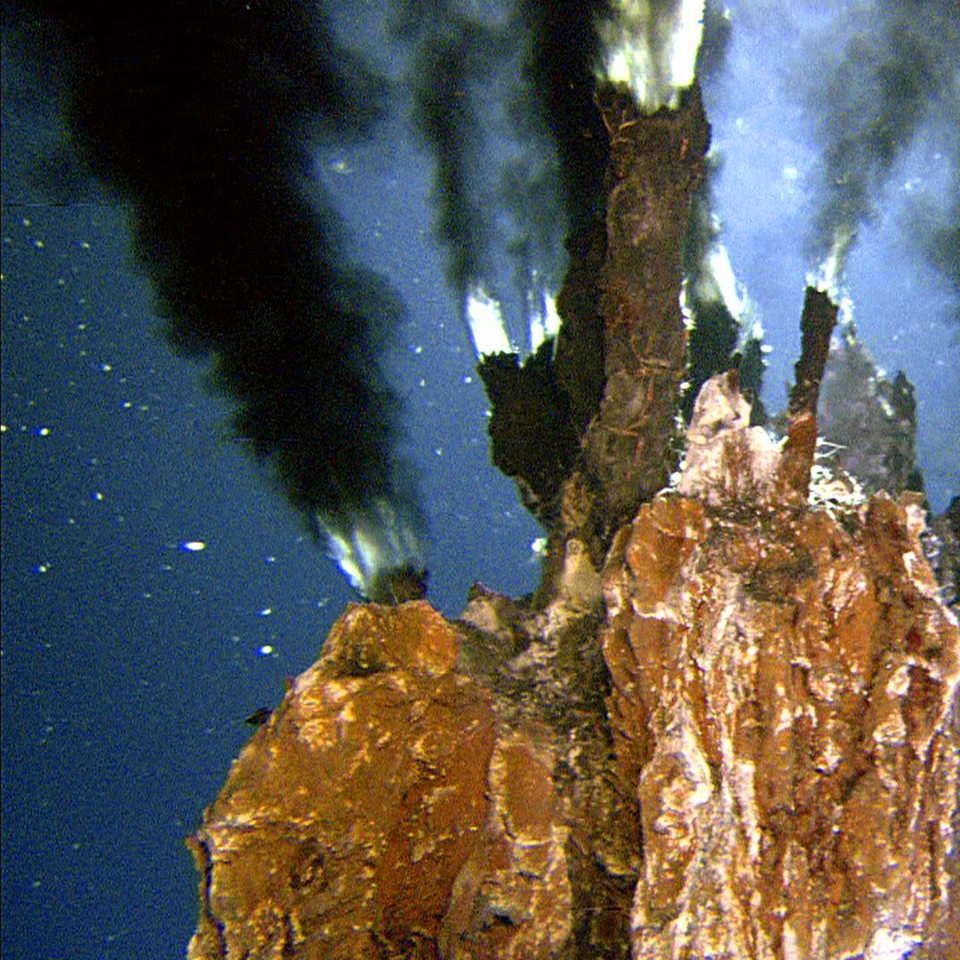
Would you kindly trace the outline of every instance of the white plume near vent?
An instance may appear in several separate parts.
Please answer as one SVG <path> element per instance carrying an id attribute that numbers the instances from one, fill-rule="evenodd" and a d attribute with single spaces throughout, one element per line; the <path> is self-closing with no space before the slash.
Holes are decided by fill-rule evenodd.
<path id="1" fill-rule="evenodd" d="M 561 320 L 556 304 L 556 298 L 545 288 L 527 290 L 529 346 L 531 353 L 535 353 L 546 340 L 556 338 L 560 330 Z"/>
<path id="2" fill-rule="evenodd" d="M 829 252 L 819 265 L 816 271 L 809 273 L 807 277 L 807 284 L 829 295 L 838 305 L 843 297 L 843 285 L 848 257 L 856 239 L 856 230 L 846 223 L 842 223 L 835 228 Z"/>
<path id="3" fill-rule="evenodd" d="M 467 295 L 464 307 L 465 318 L 477 358 L 500 353 L 511 353 L 515 351 L 510 342 L 499 301 L 491 296 L 482 285 L 478 284 L 471 288 Z"/>
<path id="4" fill-rule="evenodd" d="M 354 516 L 351 523 L 345 523 L 338 517 L 315 514 L 316 535 L 325 541 L 330 558 L 334 560 L 353 588 L 365 597 L 370 597 L 377 577 L 386 571 L 407 567 L 418 569 L 424 566 L 424 550 L 411 522 L 386 500 L 378 499 Z"/>
<path id="5" fill-rule="evenodd" d="M 503 314 L 503 309 L 499 300 L 488 292 L 483 283 L 473 285 L 467 294 L 464 305 L 464 317 L 477 359 L 501 353 L 522 353 L 511 340 Z M 553 294 L 547 289 L 530 287 L 525 291 L 528 346 L 531 354 L 535 353 L 546 340 L 555 339 L 559 332 L 561 321 Z"/>
<path id="6" fill-rule="evenodd" d="M 678 105 L 680 92 L 694 82 L 697 54 L 703 33 L 704 0 L 614 0 L 611 4 L 612 16 L 599 21 L 597 29 L 603 49 L 603 60 L 600 78 L 612 83 L 628 85 L 639 107 L 646 112 L 653 112 L 664 106 L 674 108 Z"/>

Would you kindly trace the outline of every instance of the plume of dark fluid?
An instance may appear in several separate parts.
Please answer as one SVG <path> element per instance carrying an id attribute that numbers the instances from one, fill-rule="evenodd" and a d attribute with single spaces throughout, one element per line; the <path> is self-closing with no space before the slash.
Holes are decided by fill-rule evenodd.
<path id="1" fill-rule="evenodd" d="M 378 356 L 403 311 L 400 302 L 380 276 L 345 264 L 344 236 L 309 176 L 309 147 L 328 137 L 355 138 L 367 132 L 377 117 L 381 86 L 356 57 L 339 48 L 316 9 L 293 0 L 266 3 L 162 2 L 77 4 L 52 0 L 38 9 L 59 19 L 71 46 L 71 128 L 94 172 L 131 203 L 138 255 L 149 271 L 171 341 L 185 355 L 213 358 L 212 382 L 238 403 L 232 426 L 260 462 L 267 464 L 289 501 L 343 553 L 362 553 L 364 562 L 354 563 L 354 583 L 365 591 L 383 566 L 420 563 L 416 534 L 420 511 L 393 458 L 399 404 L 379 371 Z"/>
<path id="2" fill-rule="evenodd" d="M 944 204 L 934 191 L 922 190 L 905 214 L 905 226 L 918 240 L 919 249 L 947 284 L 953 305 L 950 319 L 960 328 L 960 115 L 957 115 L 952 131 L 952 142 L 946 149 L 950 165 L 946 194 L 950 199 Z M 960 65 L 956 74 L 958 104 L 960 102 Z"/>
<path id="3" fill-rule="evenodd" d="M 693 406 L 702 386 L 710 377 L 734 367 L 739 369 L 739 384 L 754 400 L 753 414 L 757 423 L 766 418 L 760 396 L 764 367 L 760 334 L 741 303 L 732 304 L 725 298 L 722 281 L 717 272 L 720 261 L 729 268 L 729 260 L 722 242 L 722 230 L 713 186 L 722 169 L 722 159 L 713 145 L 707 161 L 705 181 L 693 196 L 687 233 L 683 248 L 686 306 L 694 322 L 689 337 L 689 385 L 681 402 L 681 410 L 688 423 L 692 416 Z M 697 76 L 702 84 L 707 85 L 723 72 L 732 37 L 733 24 L 730 14 L 720 3 L 710 0 L 705 7 L 703 35 L 697 58 Z"/>
<path id="4" fill-rule="evenodd" d="M 835 37 L 820 36 L 803 48 L 796 72 L 808 108 L 818 121 L 817 135 L 823 152 L 821 184 L 810 244 L 810 253 L 820 264 L 832 256 L 840 273 L 859 229 L 877 215 L 884 188 L 894 167 L 933 114 L 956 124 L 960 117 L 955 91 L 951 92 L 960 44 L 960 11 L 953 0 L 908 0 L 898 3 L 880 1 L 849 10 L 845 7 L 829 27 L 842 43 L 838 56 Z"/>
<path id="5" fill-rule="evenodd" d="M 695 401 L 704 383 L 714 375 L 736 367 L 739 371 L 738 385 L 754 400 L 754 422 L 763 422 L 765 414 L 760 398 L 764 369 L 761 334 L 744 302 L 732 304 L 725 297 L 717 270 L 719 259 L 729 266 L 726 252 L 721 242 L 721 232 L 712 185 L 719 172 L 720 161 L 715 157 L 708 162 L 706 179 L 693 197 L 683 251 L 685 286 L 685 304 L 693 321 L 689 336 L 689 385 L 681 402 L 681 410 L 688 423 L 691 418 Z"/>
<path id="6" fill-rule="evenodd" d="M 507 0 L 484 7 L 461 4 L 451 0 L 422 0 L 393 6 L 392 32 L 411 47 L 408 79 L 414 104 L 414 125 L 434 160 L 435 229 L 446 252 L 448 281 L 463 302 L 477 290 L 500 301 L 508 284 L 528 303 L 536 302 L 541 291 L 557 292 L 562 279 L 564 239 L 598 197 L 604 143 L 592 99 L 593 4 Z M 501 259 L 505 253 L 510 263 L 510 279 L 504 279 Z"/>

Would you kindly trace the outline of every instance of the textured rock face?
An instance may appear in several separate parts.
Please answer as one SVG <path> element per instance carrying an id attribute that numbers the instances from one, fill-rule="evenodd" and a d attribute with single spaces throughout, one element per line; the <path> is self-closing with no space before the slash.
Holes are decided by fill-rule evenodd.
<path id="1" fill-rule="evenodd" d="M 717 377 L 701 393 L 688 437 L 688 460 L 676 493 L 657 496 L 617 538 L 608 558 L 604 585 L 608 614 L 602 645 L 613 681 L 610 712 L 623 791 L 633 791 L 642 825 L 644 858 L 631 916 L 631 950 L 634 957 L 824 958 L 904 956 L 946 922 L 949 857 L 958 784 L 957 739 L 949 721 L 958 682 L 958 631 L 922 553 L 923 514 L 907 494 L 901 505 L 880 494 L 861 506 L 812 490 L 817 509 L 795 499 L 792 438 L 779 446 L 749 426 L 749 413 L 728 377 Z"/>
<path id="2" fill-rule="evenodd" d="M 853 326 L 845 323 L 833 341 L 824 378 L 819 423 L 821 432 L 826 440 L 838 445 L 832 461 L 857 478 L 868 493 L 879 491 L 900 492 L 916 481 L 915 472 L 916 404 L 913 387 L 901 371 L 891 380 L 881 374 L 860 341 Z"/>
<path id="3" fill-rule="evenodd" d="M 678 496 L 665 496 L 645 507 L 614 545 L 605 585 L 611 613 L 603 644 L 615 685 L 611 699 L 621 778 L 634 788 L 643 827 L 644 861 L 634 901 L 630 947 L 634 957 L 703 956 L 739 958 L 899 957 L 924 939 L 945 899 L 949 819 L 957 788 L 956 745 L 943 729 L 957 677 L 957 630 L 939 601 L 907 509 L 881 496 L 843 527 L 827 513 L 717 510 Z"/>
<path id="4" fill-rule="evenodd" d="M 598 90 L 597 103 L 610 137 L 605 230 L 606 258 L 599 275 L 600 309 L 604 322 L 605 388 L 599 411 L 583 439 L 584 466 L 595 483 L 606 527 L 614 529 L 634 515 L 638 504 L 664 486 L 675 461 L 670 442 L 677 439 L 676 420 L 682 385 L 688 374 L 687 333 L 680 308 L 682 269 L 681 249 L 687 228 L 690 199 L 705 177 L 703 159 L 709 144 L 709 130 L 697 85 L 684 93 L 679 109 L 642 116 L 626 91 L 616 88 Z"/>
<path id="5" fill-rule="evenodd" d="M 861 505 L 814 496 L 815 507 L 795 496 L 789 442 L 777 445 L 753 428 L 729 377 L 714 381 L 690 430 L 688 460 L 675 492 L 661 493 L 616 535 L 601 580 L 573 541 L 555 602 L 537 610 L 479 590 L 458 625 L 445 621 L 426 602 L 350 608 L 336 624 L 316 665 L 298 678 L 282 704 L 241 754 L 191 844 L 201 875 L 201 915 L 189 957 L 693 958 L 764 960 L 881 958 L 957 956 L 948 900 L 958 782 L 957 695 L 959 635 L 919 545 L 922 516 L 907 494 L 899 504 L 882 494 Z"/>
<path id="6" fill-rule="evenodd" d="M 548 960 L 896 960 L 922 942 L 930 960 L 957 957 L 956 897 L 951 915 L 947 890 L 958 869 L 950 822 L 958 823 L 958 630 L 922 553 L 920 507 L 881 494 L 864 503 L 860 485 L 816 462 L 818 397 L 837 308 L 822 291 L 807 290 L 787 438 L 779 443 L 755 427 L 735 371 L 707 380 L 697 398 L 675 487 L 657 495 L 676 467 L 679 387 L 687 372 L 687 336 L 679 306 L 682 254 L 690 196 L 701 180 L 709 132 L 695 87 L 676 111 L 640 117 L 623 91 L 607 90 L 597 101 L 610 137 L 606 211 L 575 258 L 561 299 L 565 323 L 554 360 L 547 349 L 521 368 L 508 356 L 483 372 L 498 410 L 492 428 L 495 461 L 514 477 L 551 534 L 543 584 L 533 600 L 519 603 L 477 587 L 459 623 L 449 623 L 418 598 L 423 582 L 416 570 L 382 584 L 384 597 L 413 600 L 398 607 L 353 607 L 335 624 L 318 663 L 304 674 L 243 752 L 191 844 L 202 877 L 200 920 L 190 958 L 412 958 Z M 925 538 L 944 580 L 955 578 L 954 527 Z"/>
<path id="7" fill-rule="evenodd" d="M 220 795 L 190 845 L 203 875 L 201 919 L 189 950 L 190 957 L 523 957 L 559 955 L 571 931 L 571 894 L 564 848 L 566 836 L 559 796 L 552 779 L 555 757 L 543 731 L 533 724 L 511 727 L 497 722 L 490 692 L 453 670 L 462 636 L 424 602 L 395 607 L 353 607 L 336 623 L 318 663 L 298 679 L 278 710 L 240 755 Z"/>

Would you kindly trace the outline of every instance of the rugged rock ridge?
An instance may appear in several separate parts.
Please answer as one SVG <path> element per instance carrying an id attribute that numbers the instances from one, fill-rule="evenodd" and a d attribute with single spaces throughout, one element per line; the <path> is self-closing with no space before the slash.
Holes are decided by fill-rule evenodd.
<path id="1" fill-rule="evenodd" d="M 460 620 L 448 623 L 424 601 L 351 607 L 334 626 L 315 665 L 303 674 L 241 754 L 190 844 L 201 873 L 201 914 L 188 956 L 200 958 L 572 958 L 832 960 L 957 957 L 957 888 L 960 632 L 928 565 L 932 558 L 944 581 L 956 577 L 955 524 L 925 535 L 920 495 L 864 497 L 861 485 L 817 459 L 817 405 L 837 309 L 823 292 L 808 290 L 802 321 L 803 343 L 782 441 L 755 427 L 735 369 L 705 381 L 684 439 L 677 430 L 688 338 L 679 302 L 683 241 L 691 197 L 702 180 L 709 132 L 695 86 L 675 110 L 640 116 L 625 90 L 599 90 L 597 104 L 610 138 L 606 211 L 571 247 L 571 269 L 559 304 L 565 322 L 553 355 L 545 348 L 524 365 L 505 355 L 480 367 L 493 403 L 493 455 L 551 534 L 543 583 L 535 598 L 518 602 L 477 586 Z M 907 409 L 877 433 L 908 436 Z M 879 485 L 904 458 L 894 443 Z"/>
<path id="2" fill-rule="evenodd" d="M 773 484 L 786 449 L 753 431 L 729 376 L 709 383 L 690 431 L 701 443 L 674 490 L 661 493 L 617 534 L 602 575 L 603 606 L 579 555 L 566 565 L 568 590 L 539 612 L 479 590 L 459 623 L 448 623 L 423 600 L 395 607 L 355 606 L 336 623 L 315 666 L 298 678 L 282 704 L 242 753 L 191 845 L 203 878 L 201 919 L 188 954 L 193 958 L 249 957 L 640 958 L 680 957 L 777 958 L 899 957 L 923 942 L 948 942 L 948 868 L 958 787 L 957 688 L 960 675 L 960 633 L 939 592 L 918 540 L 924 522 L 915 498 L 877 495 L 864 505 L 785 503 Z"/>
<path id="3" fill-rule="evenodd" d="M 605 658 L 614 680 L 610 703 L 620 775 L 636 792 L 643 836 L 643 864 L 632 908 L 631 955 L 637 957 L 900 957 L 924 942 L 945 918 L 952 816 L 957 800 L 957 740 L 947 721 L 956 704 L 958 632 L 922 555 L 923 512 L 908 494 L 898 504 L 882 493 L 858 509 L 784 508 L 779 500 L 724 497 L 724 472 L 711 473 L 712 503 L 675 496 L 658 497 L 618 534 L 604 575 L 609 616 L 602 635 Z M 742 491 L 750 461 L 728 470 L 751 428 L 732 426 L 712 439 L 729 482 Z M 698 486 L 688 472 L 679 487 Z M 762 490 L 762 478 L 747 485 Z"/>

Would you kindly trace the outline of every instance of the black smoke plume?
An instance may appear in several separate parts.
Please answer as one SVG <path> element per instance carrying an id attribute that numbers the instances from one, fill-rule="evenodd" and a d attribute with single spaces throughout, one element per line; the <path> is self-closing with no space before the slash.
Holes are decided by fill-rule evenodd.
<path id="1" fill-rule="evenodd" d="M 59 22 L 68 43 L 71 131 L 95 174 L 131 205 L 138 256 L 149 272 L 171 342 L 185 355 L 212 359 L 212 383 L 238 403 L 232 426 L 260 463 L 267 464 L 289 501 L 326 539 L 357 587 L 370 594 L 382 569 L 420 564 L 416 532 L 420 514 L 393 455 L 400 405 L 378 368 L 380 352 L 404 311 L 387 283 L 369 270 L 344 265 L 345 237 L 311 176 L 310 145 L 365 136 L 376 121 L 382 102 L 383 83 L 335 41 L 316 5 L 289 0 L 266 2 L 162 2 L 74 4 L 68 0 L 51 0 L 36 11 Z"/>
<path id="2" fill-rule="evenodd" d="M 717 206 L 713 191 L 713 184 L 722 163 L 715 157 L 706 164 L 706 177 L 692 200 L 688 228 L 683 247 L 684 274 L 686 278 L 685 301 L 693 321 L 689 336 L 689 385 L 681 401 L 681 410 L 688 423 L 692 416 L 694 403 L 704 383 L 716 374 L 737 366 L 739 387 L 752 398 L 754 422 L 762 423 L 766 416 L 760 396 L 764 370 L 761 336 L 746 305 L 732 304 L 726 300 L 717 272 L 717 261 L 722 258 L 729 266 L 726 252 L 722 245 L 720 222 L 715 212 Z"/>
<path id="3" fill-rule="evenodd" d="M 504 0 L 485 5 L 462 4 L 452 0 L 423 0 L 393 7 L 392 31 L 410 50 L 407 80 L 413 102 L 415 128 L 434 160 L 435 231 L 447 254 L 447 279 L 462 303 L 477 292 L 500 302 L 515 293 L 527 309 L 545 291 L 558 292 L 564 267 L 564 241 L 569 231 L 583 227 L 596 210 L 603 167 L 605 138 L 592 100 L 596 54 L 595 3 Z M 509 265 L 505 272 L 502 259 L 505 252 Z"/>
<path id="4" fill-rule="evenodd" d="M 818 121 L 817 135 L 823 152 L 820 198 L 815 212 L 810 252 L 820 264 L 833 254 L 839 273 L 861 227 L 875 219 L 884 199 L 884 189 L 898 161 L 911 148 L 920 130 L 928 130 L 930 123 L 955 127 L 960 121 L 960 104 L 955 77 L 960 65 L 960 12 L 954 0 L 907 0 L 898 3 L 881 1 L 842 9 L 830 22 L 830 36 L 821 35 L 805 46 L 797 69 L 807 106 Z"/>
<path id="5" fill-rule="evenodd" d="M 688 228 L 683 247 L 683 262 L 686 281 L 685 303 L 693 321 L 689 337 L 689 384 L 681 402 L 681 412 L 689 423 L 694 404 L 702 386 L 711 376 L 737 366 L 739 387 L 753 399 L 753 416 L 756 422 L 764 422 L 765 412 L 760 397 L 764 367 L 760 332 L 742 296 L 741 303 L 731 303 L 718 272 L 723 266 L 729 270 L 728 282 L 733 279 L 733 270 L 722 242 L 722 231 L 714 187 L 722 169 L 722 157 L 713 144 L 705 166 L 704 181 L 692 198 Z M 708 0 L 704 9 L 703 34 L 697 57 L 697 77 L 703 85 L 713 82 L 724 71 L 732 37 L 733 23 L 730 13 L 715 0 Z"/>
<path id="6" fill-rule="evenodd" d="M 948 195 L 952 199 L 945 205 L 929 192 L 923 192 L 910 207 L 905 217 L 907 229 L 919 239 L 920 250 L 946 283 L 953 303 L 952 321 L 960 328 L 960 116 L 953 132 L 955 140 L 949 153 L 952 168 L 950 172 Z M 960 72 L 956 80 L 960 87 Z"/>

